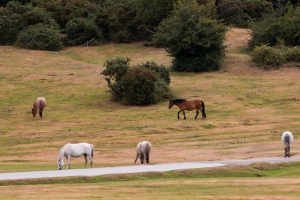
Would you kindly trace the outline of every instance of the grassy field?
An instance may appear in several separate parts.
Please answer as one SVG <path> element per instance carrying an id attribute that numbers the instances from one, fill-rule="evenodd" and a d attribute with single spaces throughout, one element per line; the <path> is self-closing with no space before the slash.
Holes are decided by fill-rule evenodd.
<path id="1" fill-rule="evenodd" d="M 178 98 L 195 99 L 203 100 L 206 106 L 207 120 L 193 120 L 195 111 L 187 112 L 187 120 L 177 120 L 177 108 L 167 109 L 168 102 L 144 107 L 126 106 L 110 101 L 107 84 L 101 73 L 105 60 L 119 56 L 132 58 L 131 64 L 152 61 L 169 66 L 171 61 L 163 49 L 145 47 L 140 43 L 125 45 L 110 44 L 97 47 L 75 47 L 56 52 L 26 50 L 0 45 L 0 99 L 0 172 L 51 170 L 57 169 L 56 161 L 59 149 L 67 142 L 88 142 L 94 144 L 95 148 L 94 162 L 96 167 L 132 165 L 135 157 L 135 147 L 138 142 L 144 140 L 151 141 L 153 148 L 150 159 L 151 164 L 176 162 L 255 158 L 260 157 L 276 157 L 283 156 L 284 152 L 280 139 L 282 133 L 287 130 L 291 131 L 295 138 L 291 151 L 292 156 L 300 154 L 299 135 L 300 69 L 292 66 L 267 71 L 257 67 L 251 61 L 245 50 L 249 36 L 247 30 L 233 29 L 228 32 L 226 44 L 228 47 L 223 68 L 217 72 L 199 73 L 181 73 L 171 72 L 171 87 Z M 61 179 L 26 182 L 25 186 L 14 183 L 4 182 L 0 188 L 0 199 L 37 199 L 77 198 L 129 199 L 252 199 L 297 199 L 300 184 L 299 173 L 295 173 L 300 167 L 296 164 L 278 169 L 271 169 L 269 174 L 261 170 L 252 173 L 252 167 L 247 168 L 252 174 L 240 179 L 238 171 L 228 176 L 224 175 L 216 176 L 218 169 L 209 177 L 203 178 L 201 169 L 193 176 L 160 174 L 153 178 L 151 174 L 142 179 L 140 175 L 128 179 L 117 176 L 114 180 L 108 177 L 84 178 L 69 181 Z M 40 95 L 46 98 L 47 102 L 42 121 L 32 117 L 31 110 L 34 100 Z M 71 159 L 71 169 L 83 167 L 83 158 Z"/>

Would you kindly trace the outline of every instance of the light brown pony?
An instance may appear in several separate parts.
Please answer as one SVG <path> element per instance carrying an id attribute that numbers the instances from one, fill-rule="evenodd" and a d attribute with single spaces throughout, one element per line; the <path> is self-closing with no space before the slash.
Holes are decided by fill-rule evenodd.
<path id="1" fill-rule="evenodd" d="M 150 142 L 146 141 L 142 141 L 144 142 L 139 142 L 136 148 L 137 153 L 136 154 L 136 158 L 134 163 L 135 165 L 138 158 L 139 156 L 141 164 L 145 163 L 144 162 L 145 159 L 147 164 L 148 163 L 150 162 L 150 152 L 152 147 Z"/>
<path id="2" fill-rule="evenodd" d="M 180 115 L 179 117 L 180 112 L 183 112 L 184 117 L 184 121 L 186 119 L 185 112 L 185 110 L 191 111 L 196 109 L 196 115 L 194 119 L 196 119 L 199 113 L 199 109 L 202 113 L 202 118 L 205 119 L 206 117 L 205 110 L 205 106 L 203 101 L 201 100 L 193 100 L 177 99 L 173 99 L 175 100 L 170 100 L 168 109 L 169 108 L 170 110 L 174 104 L 175 105 L 178 106 L 180 110 L 179 109 L 178 115 L 178 119 L 180 119 Z"/>
<path id="3" fill-rule="evenodd" d="M 45 98 L 41 97 L 38 97 L 34 103 L 33 106 L 32 111 L 33 117 L 36 117 L 37 111 L 39 111 L 39 119 L 42 119 L 42 113 L 44 109 L 46 106 L 46 102 Z"/>

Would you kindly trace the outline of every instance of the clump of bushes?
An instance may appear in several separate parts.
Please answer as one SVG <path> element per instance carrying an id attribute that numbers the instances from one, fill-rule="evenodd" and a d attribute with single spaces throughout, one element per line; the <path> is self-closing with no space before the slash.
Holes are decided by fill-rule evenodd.
<path id="1" fill-rule="evenodd" d="M 60 40 L 60 35 L 58 30 L 48 26 L 44 24 L 38 23 L 39 24 L 29 26 L 21 31 L 18 35 L 15 45 L 16 45 L 23 48 L 41 50 L 50 50 L 54 51 L 61 50 L 63 46 L 62 42 Z"/>
<path id="2" fill-rule="evenodd" d="M 158 65 L 154 62 L 150 62 L 134 65 L 136 66 L 130 66 L 130 59 L 118 57 L 114 59 L 108 60 L 104 63 L 105 70 L 100 74 L 104 75 L 111 93 L 113 100 L 122 102 L 123 104 L 132 105 L 140 105 L 138 106 L 146 105 L 155 104 L 161 101 L 172 98 L 172 93 L 169 87 L 170 79 L 169 71 L 166 67 L 162 65 Z"/>
<path id="3" fill-rule="evenodd" d="M 252 32 L 251 33 L 251 39 L 248 44 L 251 50 L 255 48 L 255 46 L 259 46 L 262 44 L 267 44 L 271 46 L 275 46 L 278 45 L 278 40 L 283 41 L 283 44 L 287 46 L 300 46 L 300 25 L 299 27 L 300 19 L 300 8 L 298 7 L 289 12 L 282 16 L 271 15 L 265 18 L 261 21 L 257 23 L 253 23 L 251 27 Z"/>
<path id="4" fill-rule="evenodd" d="M 80 17 L 82 18 L 75 18 L 71 20 L 67 23 L 65 27 L 65 31 L 67 35 L 65 43 L 68 45 L 72 46 L 77 45 L 82 45 L 91 40 L 94 39 L 97 41 L 102 41 L 103 37 L 97 26 L 94 21 L 84 18 Z"/>
<path id="5" fill-rule="evenodd" d="M 300 47 L 296 46 L 295 47 L 291 47 L 279 46 L 271 47 L 267 45 L 263 45 L 261 46 L 256 46 L 252 52 L 250 54 L 253 60 L 259 64 L 266 65 L 278 66 L 284 63 L 289 62 L 296 62 L 300 61 Z"/>

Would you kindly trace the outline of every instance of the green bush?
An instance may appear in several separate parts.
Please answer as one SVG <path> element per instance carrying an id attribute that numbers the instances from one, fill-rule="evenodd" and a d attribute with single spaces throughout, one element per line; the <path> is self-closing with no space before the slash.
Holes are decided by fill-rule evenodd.
<path id="1" fill-rule="evenodd" d="M 180 71 L 197 72 L 218 70 L 220 68 L 220 64 L 224 55 L 225 46 L 223 44 L 225 40 L 225 35 L 227 28 L 214 19 L 215 13 L 214 7 L 211 4 L 199 6 L 196 1 L 189 1 L 184 4 L 180 4 L 172 14 L 172 15 L 160 24 L 158 32 L 154 34 L 153 44 L 163 45 L 172 58 L 173 56 L 172 67 L 175 71 Z"/>
<path id="2" fill-rule="evenodd" d="M 21 47 L 24 48 L 40 50 L 49 50 L 56 51 L 62 49 L 62 44 L 60 40 L 60 36 L 59 31 L 48 26 L 40 23 L 37 23 L 39 24 L 29 26 L 21 31 L 18 36 L 17 38 L 16 45 Z"/>
<path id="3" fill-rule="evenodd" d="M 253 60 L 259 64 L 270 65 L 275 65 L 277 66 L 283 63 L 285 60 L 284 56 L 280 49 L 278 49 L 265 45 L 261 46 L 259 46 L 255 47 L 251 54 L 250 54 Z"/>
<path id="4" fill-rule="evenodd" d="M 71 20 L 66 24 L 65 31 L 67 35 L 66 45 L 82 45 L 94 38 L 95 38 L 96 41 L 102 41 L 103 39 L 102 35 L 97 26 L 93 21 L 85 18 L 76 18 L 72 20 Z"/>
<path id="5" fill-rule="evenodd" d="M 122 87 L 122 77 L 126 75 L 127 71 L 130 66 L 130 59 L 128 58 L 124 58 L 116 57 L 118 58 L 107 60 L 104 64 L 105 70 L 100 73 L 105 76 L 106 76 L 105 80 L 106 80 L 110 89 L 110 91 L 112 95 L 112 99 L 115 101 L 122 101 L 124 90 Z"/>
<path id="6" fill-rule="evenodd" d="M 299 62 L 300 60 L 300 47 L 298 46 L 294 46 L 296 47 L 289 48 L 288 47 L 286 51 L 284 51 L 284 56 L 286 61 L 292 61 Z"/>
<path id="7" fill-rule="evenodd" d="M 113 100 L 122 102 L 123 104 L 136 105 L 144 105 L 155 104 L 161 101 L 172 98 L 172 93 L 169 87 L 169 83 L 170 77 L 167 77 L 167 69 L 163 65 L 159 66 L 154 62 L 148 62 L 144 64 L 139 64 L 135 66 L 129 66 L 130 58 L 115 58 L 117 59 L 107 60 L 104 64 L 105 70 L 101 74 L 105 76 L 112 95 Z"/>
<path id="8" fill-rule="evenodd" d="M 275 46 L 278 44 L 278 40 L 282 40 L 286 46 L 295 46 L 300 45 L 300 7 L 298 7 L 293 10 L 280 17 L 273 15 L 266 17 L 262 22 L 254 23 L 251 27 L 252 32 L 251 33 L 251 39 L 248 44 L 251 50 L 258 46 L 262 45 L 267 44 L 271 46 Z"/>
<path id="9" fill-rule="evenodd" d="M 129 68 L 126 74 L 122 79 L 122 86 L 124 90 L 122 101 L 124 104 L 135 105 L 146 105 L 153 104 L 157 103 L 155 97 L 154 90 L 155 92 L 155 82 L 159 81 L 158 80 L 158 77 L 155 72 L 147 68 L 142 67 L 138 66 L 134 66 Z"/>

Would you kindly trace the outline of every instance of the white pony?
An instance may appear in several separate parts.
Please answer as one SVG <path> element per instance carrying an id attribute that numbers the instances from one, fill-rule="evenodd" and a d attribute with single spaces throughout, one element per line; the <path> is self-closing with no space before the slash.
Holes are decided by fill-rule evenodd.
<path id="1" fill-rule="evenodd" d="M 292 133 L 288 131 L 287 131 L 283 133 L 281 137 L 281 140 L 285 147 L 285 157 L 290 157 L 290 147 L 292 143 L 294 138 L 293 137 Z"/>
<path id="2" fill-rule="evenodd" d="M 142 165 L 143 164 L 145 159 L 147 164 L 148 163 L 149 163 L 150 156 L 150 152 L 152 147 L 150 142 L 146 141 L 142 141 L 144 142 L 139 142 L 136 148 L 137 154 L 136 153 L 136 158 L 134 163 L 135 165 L 138 158 L 139 157 Z"/>
<path id="3" fill-rule="evenodd" d="M 66 157 L 67 161 L 67 169 L 70 169 L 70 157 L 79 157 L 83 155 L 85 160 L 84 168 L 86 168 L 87 162 L 88 162 L 87 157 L 89 157 L 91 167 L 93 167 L 93 158 L 94 146 L 91 144 L 86 143 L 82 143 L 74 144 L 68 143 L 61 148 L 59 153 L 57 162 L 58 166 L 58 170 L 62 170 L 62 169 L 64 165 L 64 157 Z"/>

